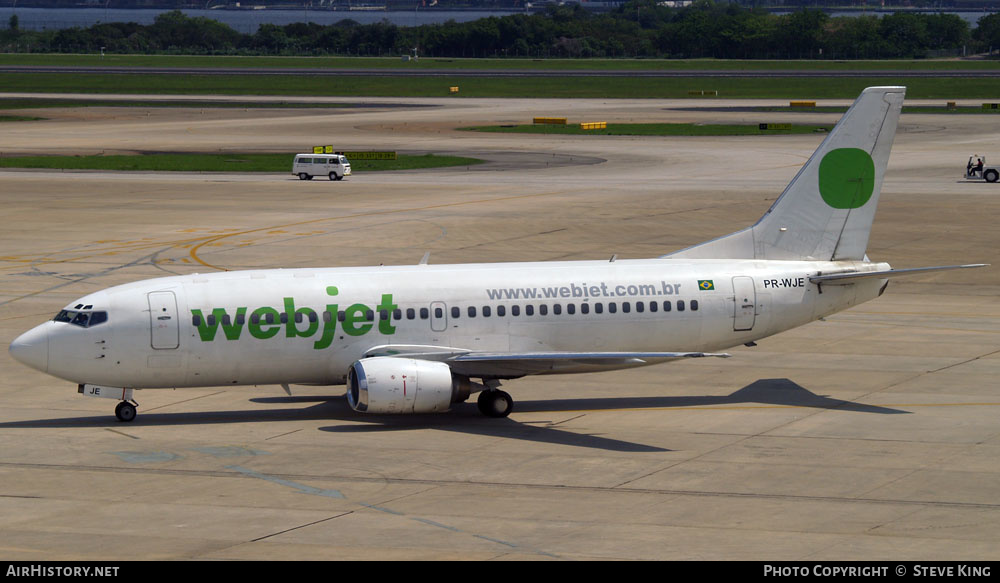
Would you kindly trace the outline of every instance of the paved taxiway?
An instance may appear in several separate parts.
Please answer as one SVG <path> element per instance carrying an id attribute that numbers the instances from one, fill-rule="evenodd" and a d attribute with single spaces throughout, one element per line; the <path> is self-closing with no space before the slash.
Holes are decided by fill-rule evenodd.
<path id="1" fill-rule="evenodd" d="M 509 419 L 483 419 L 470 402 L 439 416 L 384 417 L 355 414 L 336 388 L 231 387 L 138 392 L 139 418 L 129 425 L 114 421 L 112 400 L 80 398 L 74 386 L 25 368 L 0 352 L 0 557 L 7 559 L 763 559 L 774 560 L 995 559 L 1000 539 L 1000 227 L 1000 186 L 959 180 L 969 153 L 1000 160 L 1000 116 L 903 114 L 869 250 L 870 257 L 901 267 L 976 262 L 994 262 L 993 268 L 923 275 L 894 281 L 883 298 L 719 358 L 593 375 L 521 379 L 504 384 L 516 401 Z M 343 182 L 301 182 L 288 175 L 131 174 L 8 171 L 0 174 L 0 340 L 5 344 L 79 296 L 104 287 L 148 277 L 219 269 L 415 263 L 429 250 L 434 263 L 649 257 L 739 229 L 758 219 L 819 142 L 821 135 L 725 138 L 552 137 L 459 132 L 455 126 L 525 122 L 535 115 L 566 115 L 573 121 L 835 121 L 839 115 L 690 111 L 691 102 L 611 100 L 421 100 L 422 108 L 393 108 L 389 100 L 366 100 L 366 108 L 328 110 L 83 108 L 39 111 L 47 121 L 4 124 L 3 153 L 194 150 L 306 151 L 311 145 L 480 154 L 489 164 L 445 170 L 358 174 Z"/>

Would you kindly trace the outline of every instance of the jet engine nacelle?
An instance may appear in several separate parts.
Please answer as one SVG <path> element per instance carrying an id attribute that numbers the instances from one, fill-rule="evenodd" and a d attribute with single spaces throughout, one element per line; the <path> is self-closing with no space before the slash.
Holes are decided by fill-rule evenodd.
<path id="1" fill-rule="evenodd" d="M 403 413 L 425 413 L 447 411 L 452 403 L 466 401 L 472 389 L 483 390 L 483 386 L 469 381 L 468 377 L 454 376 L 446 363 L 394 357 L 371 357 L 356 361 L 349 369 L 347 383 L 347 398 L 352 409 L 359 412 L 396 414 Z"/>

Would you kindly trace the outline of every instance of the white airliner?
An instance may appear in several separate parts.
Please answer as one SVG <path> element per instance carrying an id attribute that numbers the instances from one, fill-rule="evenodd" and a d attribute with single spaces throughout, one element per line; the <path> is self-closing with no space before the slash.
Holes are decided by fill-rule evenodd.
<path id="1" fill-rule="evenodd" d="M 904 87 L 872 87 L 864 91 L 768 211 L 750 228 L 661 257 L 639 260 L 446 265 L 345 268 L 256 270 L 166 277 L 117 286 L 82 297 L 60 311 L 56 317 L 19 336 L 10 346 L 12 356 L 28 366 L 78 384 L 81 394 L 120 400 L 115 413 L 122 422 L 136 417 L 135 389 L 274 384 L 347 385 L 347 400 L 355 411 L 375 413 L 421 413 L 441 411 L 479 391 L 479 409 L 489 417 L 507 417 L 514 403 L 499 381 L 537 374 L 577 373 L 641 366 L 686 358 L 729 355 L 716 352 L 788 330 L 880 296 L 893 276 L 979 264 L 897 270 L 867 260 L 866 247 L 905 92 Z"/>

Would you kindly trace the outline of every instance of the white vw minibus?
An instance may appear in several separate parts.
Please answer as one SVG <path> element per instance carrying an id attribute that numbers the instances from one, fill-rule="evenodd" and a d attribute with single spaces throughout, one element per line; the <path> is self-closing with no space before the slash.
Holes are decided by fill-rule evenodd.
<path id="1" fill-rule="evenodd" d="M 340 180 L 351 174 L 351 166 L 347 158 L 341 154 L 311 154 L 305 153 L 295 155 L 292 173 L 298 176 L 300 180 L 310 180 L 315 176 L 329 176 L 330 180 Z"/>

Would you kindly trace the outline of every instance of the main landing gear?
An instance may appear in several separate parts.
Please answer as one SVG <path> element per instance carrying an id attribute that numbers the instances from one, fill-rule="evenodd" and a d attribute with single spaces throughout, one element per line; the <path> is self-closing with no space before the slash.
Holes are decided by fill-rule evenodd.
<path id="1" fill-rule="evenodd" d="M 510 395 L 504 391 L 497 389 L 490 389 L 480 392 L 477 403 L 481 413 L 486 416 L 496 418 L 502 418 L 506 417 L 511 413 L 513 406 L 513 401 Z"/>

